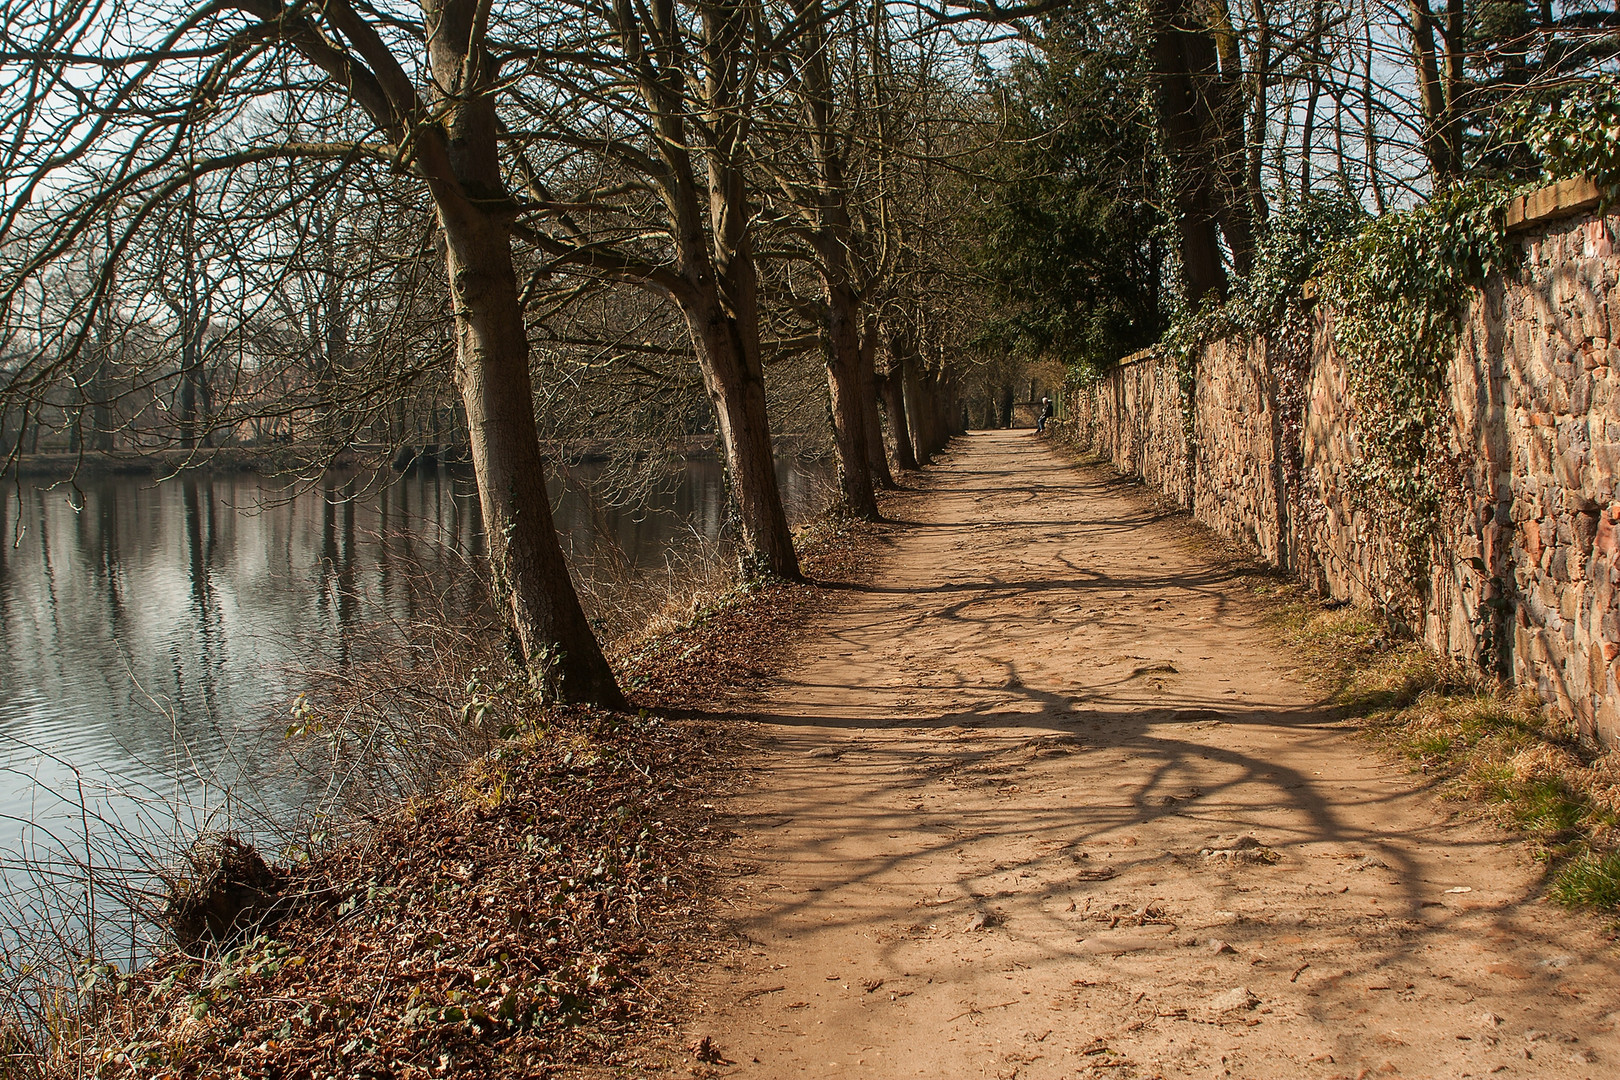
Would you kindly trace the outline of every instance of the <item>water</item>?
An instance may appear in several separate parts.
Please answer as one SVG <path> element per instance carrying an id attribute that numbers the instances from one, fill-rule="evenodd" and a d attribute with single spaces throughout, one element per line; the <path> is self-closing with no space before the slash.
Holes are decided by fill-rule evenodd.
<path id="1" fill-rule="evenodd" d="M 0 499 L 0 825 L 0 852 L 38 843 L 72 846 L 86 827 L 99 837 L 124 830 L 157 833 L 214 824 L 227 788 L 251 794 L 244 805 L 271 816 L 296 811 L 309 793 L 276 772 L 299 667 L 346 663 L 361 628 L 384 618 L 410 622 L 422 592 L 407 586 L 409 576 L 454 582 L 483 550 L 475 492 L 468 476 L 440 469 L 413 474 L 367 493 L 364 479 L 335 476 L 294 496 L 252 474 L 195 474 L 158 483 L 149 477 L 105 477 L 82 481 L 78 491 L 23 480 Z M 618 511 L 557 484 L 553 494 L 559 536 L 574 559 L 590 557 L 611 541 L 633 565 L 656 566 L 682 538 L 719 536 L 727 513 L 718 463 L 694 459 L 651 507 Z M 791 517 L 816 511 L 825 488 L 816 469 L 785 465 L 781 471 Z M 84 820 L 81 802 L 108 821 Z M 472 603 L 451 587 L 449 605 Z M 591 469 L 574 469 L 575 481 L 589 481 Z"/>

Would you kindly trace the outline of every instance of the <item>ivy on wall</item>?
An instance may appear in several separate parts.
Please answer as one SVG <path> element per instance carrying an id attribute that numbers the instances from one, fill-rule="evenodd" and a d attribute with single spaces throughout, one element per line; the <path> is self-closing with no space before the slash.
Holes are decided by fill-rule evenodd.
<path id="1" fill-rule="evenodd" d="M 1285 204 L 1271 215 L 1266 231 L 1256 246 L 1253 268 L 1247 276 L 1234 279 L 1231 295 L 1223 302 L 1210 302 L 1196 312 L 1184 312 L 1175 319 L 1158 346 L 1160 353 L 1175 362 L 1182 398 L 1183 426 L 1190 460 L 1195 454 L 1197 358 L 1213 343 L 1233 336 L 1266 337 L 1274 362 L 1284 367 L 1307 361 L 1310 339 L 1306 309 L 1305 285 L 1317 274 L 1323 251 L 1337 241 L 1355 234 L 1369 217 L 1357 203 L 1340 193 L 1327 193 Z"/>
<path id="2" fill-rule="evenodd" d="M 1526 97 L 1517 116 L 1507 117 L 1513 138 L 1533 151 L 1543 176 L 1531 182 L 1475 181 L 1442 189 L 1421 206 L 1373 217 L 1348 198 L 1330 194 L 1283 206 L 1271 216 L 1251 273 L 1236 280 L 1226 300 L 1176 315 L 1156 350 L 1177 365 L 1189 457 L 1194 454 L 1197 360 L 1207 347 L 1224 338 L 1260 336 L 1283 344 L 1274 360 L 1285 365 L 1309 354 L 1306 283 L 1313 280 L 1333 315 L 1332 331 L 1357 407 L 1360 455 L 1351 468 L 1352 496 L 1388 529 L 1406 554 L 1408 578 L 1416 590 L 1426 583 L 1428 558 L 1448 493 L 1456 492 L 1460 468 L 1448 440 L 1449 370 L 1472 300 L 1492 272 L 1505 268 L 1512 252 L 1504 225 L 1504 210 L 1511 197 L 1552 180 L 1586 175 L 1598 184 L 1608 204 L 1620 201 L 1620 85 L 1596 82 L 1561 91 L 1550 103 Z"/>
<path id="3" fill-rule="evenodd" d="M 1585 84 L 1562 92 L 1554 107 L 1543 110 L 1533 99 L 1524 102 L 1514 122 L 1526 144 L 1538 158 L 1549 180 L 1585 176 L 1592 178 L 1603 192 L 1605 205 L 1620 201 L 1620 86 L 1605 82 Z"/>
<path id="4" fill-rule="evenodd" d="M 1327 249 L 1319 277 L 1323 297 L 1334 312 L 1334 336 L 1355 399 L 1362 454 L 1351 470 L 1357 499 L 1388 526 L 1405 551 L 1414 585 L 1423 580 L 1430 539 L 1438 525 L 1446 491 L 1454 489 L 1456 465 L 1447 442 L 1447 372 L 1475 290 L 1507 260 L 1508 246 L 1502 212 L 1511 191 L 1499 185 L 1473 184 L 1448 189 L 1420 207 L 1370 220 L 1358 234 Z"/>
<path id="5" fill-rule="evenodd" d="M 1230 296 L 1220 303 L 1208 303 L 1198 311 L 1179 313 L 1159 345 L 1168 356 L 1189 361 L 1211 343 L 1237 334 L 1264 335 L 1303 315 L 1305 285 L 1318 273 L 1323 251 L 1334 243 L 1357 233 L 1370 218 L 1358 204 L 1339 193 L 1317 194 L 1307 201 L 1291 201 L 1272 213 L 1266 231 L 1256 246 L 1253 267 L 1248 275 L 1234 280 Z"/>

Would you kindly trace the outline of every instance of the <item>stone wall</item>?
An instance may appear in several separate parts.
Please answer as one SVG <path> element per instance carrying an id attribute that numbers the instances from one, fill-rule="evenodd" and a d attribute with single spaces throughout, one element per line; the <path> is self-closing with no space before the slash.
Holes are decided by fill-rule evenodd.
<path id="1" fill-rule="evenodd" d="M 1289 517 L 1287 503 L 1278 494 L 1287 491 L 1285 476 L 1286 441 L 1282 437 L 1283 416 L 1278 381 L 1271 368 L 1269 343 L 1262 339 L 1246 341 L 1229 340 L 1212 345 L 1201 359 L 1196 380 L 1195 441 L 1200 448 L 1220 448 L 1216 453 L 1201 454 L 1194 476 L 1192 505 L 1194 513 L 1224 535 L 1240 541 L 1273 565 L 1289 565 Z"/>
<path id="2" fill-rule="evenodd" d="M 1151 362 L 1124 362 L 1066 407 L 1067 420 L 1056 428 L 1107 455 L 1124 472 L 1138 476 L 1184 505 L 1189 505 L 1189 453 L 1182 394 L 1173 365 Z"/>
<path id="3" fill-rule="evenodd" d="M 1449 470 L 1448 501 L 1421 579 L 1414 583 L 1406 550 L 1355 500 L 1352 470 L 1359 454 L 1356 406 L 1333 343 L 1331 311 L 1317 310 L 1310 326 L 1286 328 L 1278 338 L 1218 342 L 1202 352 L 1190 374 L 1190 403 L 1173 361 L 1140 354 L 1067 399 L 1058 432 L 1106 455 L 1123 471 L 1141 477 L 1215 529 L 1324 594 L 1384 609 L 1442 652 L 1473 662 L 1498 664 L 1609 745 L 1620 738 L 1620 364 L 1620 259 L 1613 251 L 1620 217 L 1596 214 L 1591 186 L 1565 184 L 1522 200 L 1510 217 L 1520 257 L 1514 270 L 1491 281 L 1473 305 L 1450 370 L 1450 444 L 1437 458 Z"/>

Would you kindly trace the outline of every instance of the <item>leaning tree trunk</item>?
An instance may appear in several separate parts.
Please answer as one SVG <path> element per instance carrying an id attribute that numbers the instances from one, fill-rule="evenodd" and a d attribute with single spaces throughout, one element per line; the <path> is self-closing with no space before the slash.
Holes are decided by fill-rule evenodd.
<path id="1" fill-rule="evenodd" d="M 544 696 L 561 701 L 623 708 L 625 701 L 581 607 L 556 536 L 539 447 L 529 366 L 530 351 L 513 261 L 510 210 L 500 161 L 494 91 L 498 66 L 488 52 L 483 33 L 487 8 L 471 0 L 422 0 L 434 108 L 399 119 L 421 127 L 409 135 L 436 206 L 446 249 L 446 270 L 453 301 L 456 342 L 455 379 L 464 408 L 470 454 L 477 479 L 484 530 L 499 597 L 525 668 Z M 389 77 L 404 80 L 402 70 Z"/>
<path id="2" fill-rule="evenodd" d="M 854 516 L 875 521 L 879 517 L 872 480 L 872 471 L 868 451 L 861 367 L 860 327 L 855 321 L 858 305 L 847 289 L 828 282 L 828 342 L 827 371 L 836 449 L 839 461 L 840 495 L 845 508 Z"/>
<path id="3" fill-rule="evenodd" d="M 700 355 L 700 369 L 716 414 L 731 492 L 737 506 L 745 568 L 750 575 L 766 574 L 790 580 L 799 580 L 800 571 L 776 476 L 762 374 L 751 364 L 735 323 L 709 301 L 697 306 L 681 305 Z"/>
<path id="4" fill-rule="evenodd" d="M 519 300 L 508 227 L 499 219 L 465 206 L 440 215 L 447 246 L 447 274 L 456 299 L 456 382 L 464 403 L 473 461 L 497 595 L 505 598 L 507 616 L 530 674 L 548 699 L 623 708 L 624 700 L 581 607 L 556 536 L 540 453 L 529 370 L 529 347 Z"/>

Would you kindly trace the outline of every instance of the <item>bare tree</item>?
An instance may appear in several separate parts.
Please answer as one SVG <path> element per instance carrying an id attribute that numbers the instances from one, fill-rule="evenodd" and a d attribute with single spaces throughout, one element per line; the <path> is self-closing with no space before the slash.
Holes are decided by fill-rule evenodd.
<path id="1" fill-rule="evenodd" d="M 682 313 L 712 406 L 738 517 L 743 561 L 750 571 L 797 578 L 798 564 L 777 484 L 766 407 L 758 270 L 754 250 L 752 194 L 746 172 L 760 60 L 772 47 L 757 4 L 743 0 L 701 0 L 683 8 L 671 0 L 566 0 L 532 9 L 523 56 L 537 78 L 507 143 L 522 153 L 515 163 L 527 199 L 520 233 L 537 253 L 528 292 L 565 296 L 593 275 L 628 282 L 662 296 Z"/>
<path id="2" fill-rule="evenodd" d="M 455 378 L 463 401 L 493 567 L 521 659 L 547 694 L 617 706 L 623 700 L 574 593 L 551 520 L 533 413 L 527 337 L 513 248 L 519 201 L 507 187 L 499 107 L 521 87 L 500 31 L 515 6 L 456 0 L 358 8 L 344 0 L 314 6 L 277 0 L 241 0 L 193 5 L 177 0 L 119 0 L 69 5 L 19 0 L 6 4 L 7 33 L 0 60 L 8 78 L 0 99 L 10 136 L 3 152 L 4 194 L 0 231 L 6 259 L 0 303 L 14 320 L 30 306 L 41 273 L 76 250 L 109 217 L 116 219 L 113 244 L 76 319 L 9 381 L 7 395 L 38 399 L 85 345 L 93 312 L 107 301 L 111 269 L 127 247 L 201 178 L 271 163 L 326 162 L 327 183 L 340 183 L 346 170 L 395 169 L 422 186 L 438 219 L 454 316 Z M 297 214 L 296 201 L 282 204 L 280 213 Z"/>
<path id="3" fill-rule="evenodd" d="M 874 465 L 887 465 L 881 453 L 874 456 L 869 422 L 876 422 L 874 385 L 870 375 L 876 325 L 869 327 L 863 306 L 863 293 L 872 283 L 862 269 L 851 205 L 851 182 L 847 171 L 853 135 L 849 108 L 841 110 L 831 64 L 837 57 L 858 57 L 857 49 L 838 49 L 829 29 L 830 16 L 819 0 L 793 0 L 784 36 L 797 44 L 791 54 L 780 58 L 790 92 L 800 111 L 803 176 L 795 176 L 780 168 L 773 169 L 788 205 L 797 211 L 822 284 L 826 362 L 832 419 L 838 449 L 841 496 L 849 512 L 874 520 L 878 515 L 873 482 Z"/>

